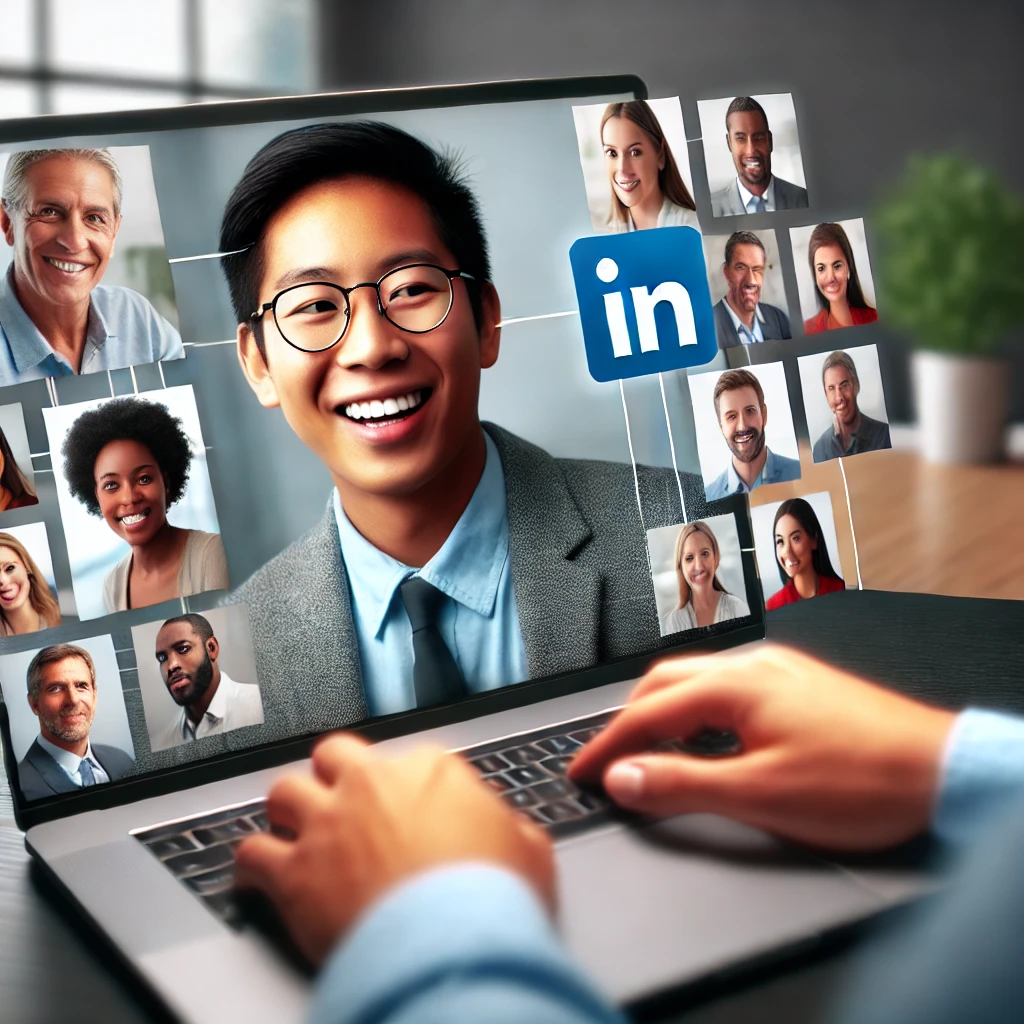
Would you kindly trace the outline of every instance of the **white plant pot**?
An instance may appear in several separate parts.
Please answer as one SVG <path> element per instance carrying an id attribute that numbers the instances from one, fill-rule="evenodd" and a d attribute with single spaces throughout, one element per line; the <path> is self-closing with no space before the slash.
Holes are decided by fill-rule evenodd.
<path id="1" fill-rule="evenodd" d="M 928 462 L 977 464 L 999 461 L 1004 457 L 1006 428 L 1008 417 L 1010 368 L 1005 360 L 917 351 L 913 354 L 912 372 L 919 433 L 919 450 Z"/>

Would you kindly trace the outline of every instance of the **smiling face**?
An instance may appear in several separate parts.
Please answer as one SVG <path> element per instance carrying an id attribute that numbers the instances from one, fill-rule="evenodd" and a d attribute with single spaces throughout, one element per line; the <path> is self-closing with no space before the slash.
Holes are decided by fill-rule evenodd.
<path id="1" fill-rule="evenodd" d="M 193 704 L 207 692 L 215 677 L 215 662 L 219 649 L 216 639 L 212 637 L 204 643 L 187 622 L 172 622 L 163 626 L 157 635 L 155 655 L 163 678 L 171 696 L 179 706 Z"/>
<path id="2" fill-rule="evenodd" d="M 482 327 L 476 326 L 465 280 L 455 279 L 451 311 L 439 327 L 422 335 L 405 332 L 380 315 L 372 288 L 360 289 L 350 295 L 351 319 L 341 341 L 324 352 L 297 351 L 282 338 L 270 313 L 263 317 L 264 359 L 246 325 L 239 328 L 239 355 L 245 374 L 262 404 L 281 408 L 294 433 L 328 466 L 343 501 L 354 491 L 402 498 L 453 473 L 482 442 L 477 407 L 481 369 L 493 365 L 498 353 L 500 309 L 492 286 L 482 284 Z M 429 262 L 451 270 L 460 269 L 443 243 L 428 207 L 418 196 L 396 185 L 363 176 L 320 182 L 295 195 L 273 216 L 263 235 L 264 268 L 258 303 L 270 302 L 281 289 L 300 281 L 326 281 L 348 287 L 361 282 L 376 281 L 386 272 L 412 263 Z"/>
<path id="3" fill-rule="evenodd" d="M 0 546 L 0 609 L 7 613 L 22 607 L 29 600 L 31 592 L 31 582 L 28 575 L 28 571 L 17 552 L 7 546 Z"/>
<path id="4" fill-rule="evenodd" d="M 732 155 L 737 174 L 743 184 L 748 187 L 768 186 L 771 175 L 771 155 L 773 147 L 772 135 L 763 116 L 757 110 L 731 113 L 727 120 L 727 143 Z"/>
<path id="5" fill-rule="evenodd" d="M 767 419 L 767 408 L 761 405 L 753 387 L 745 386 L 723 391 L 719 397 L 719 425 L 730 449 L 739 461 L 747 463 L 754 461 L 763 451 L 765 444 L 764 430 Z"/>
<path id="6" fill-rule="evenodd" d="M 858 414 L 857 397 L 860 388 L 853 380 L 852 376 L 847 368 L 840 364 L 827 369 L 822 377 L 825 393 L 830 409 L 840 423 L 848 425 L 855 423 Z"/>
<path id="7" fill-rule="evenodd" d="M 31 305 L 46 304 L 57 307 L 74 307 L 88 301 L 90 293 L 103 277 L 113 252 L 120 219 L 114 215 L 113 183 L 108 169 L 90 159 L 54 156 L 35 162 L 26 171 L 27 192 L 24 207 L 0 215 L 0 220 L 6 241 L 13 248 L 15 281 L 22 304 Z"/>
<path id="8" fill-rule="evenodd" d="M 737 244 L 733 250 L 731 262 L 725 264 L 723 270 L 728 286 L 729 304 L 738 312 L 754 312 L 760 299 L 765 265 L 764 252 L 760 247 L 752 244 Z"/>
<path id="9" fill-rule="evenodd" d="M 166 484 L 155 458 L 147 447 L 136 441 L 124 439 L 111 442 L 102 448 L 94 464 L 96 495 L 103 518 L 115 533 L 134 547 L 142 546 L 149 542 L 166 523 Z"/>
<path id="10" fill-rule="evenodd" d="M 841 248 L 834 244 L 818 246 L 814 254 L 813 265 L 817 287 L 826 300 L 831 303 L 845 299 L 849 277 L 849 267 Z"/>
<path id="11" fill-rule="evenodd" d="M 687 583 L 695 590 L 712 587 L 718 563 L 708 536 L 700 531 L 696 531 L 685 539 L 682 552 L 680 568 Z"/>
<path id="12" fill-rule="evenodd" d="M 42 735 L 54 742 L 77 743 L 88 737 L 96 710 L 96 690 L 88 665 L 81 657 L 71 656 L 60 661 L 47 664 L 42 669 L 42 679 L 38 697 L 29 696 L 30 707 L 39 718 Z"/>
<path id="13" fill-rule="evenodd" d="M 633 207 L 654 196 L 661 198 L 659 174 L 665 165 L 665 155 L 663 147 L 659 147 L 648 134 L 632 121 L 624 117 L 613 117 L 606 122 L 602 130 L 602 142 L 605 159 L 606 171 L 614 193 L 624 206 Z"/>
<path id="14" fill-rule="evenodd" d="M 800 523 L 794 516 L 787 514 L 780 517 L 775 528 L 775 542 L 777 558 L 788 577 L 792 578 L 801 574 L 813 573 L 813 553 L 818 547 L 817 539 L 809 536 Z"/>

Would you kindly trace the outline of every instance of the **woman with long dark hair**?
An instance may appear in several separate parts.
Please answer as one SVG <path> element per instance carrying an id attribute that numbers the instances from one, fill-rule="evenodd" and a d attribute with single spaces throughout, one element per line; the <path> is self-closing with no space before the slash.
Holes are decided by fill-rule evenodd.
<path id="1" fill-rule="evenodd" d="M 816 295 L 820 309 L 818 314 L 805 321 L 805 333 L 812 334 L 839 328 L 873 322 L 878 318 L 877 311 L 866 302 L 858 276 L 853 252 L 848 236 L 839 223 L 824 223 L 816 226 L 812 232 L 808 246 L 809 265 L 816 284 Z"/>
<path id="2" fill-rule="evenodd" d="M 0 512 L 38 504 L 38 498 L 28 480 L 16 462 L 9 443 L 3 431 L 0 429 Z"/>
<path id="3" fill-rule="evenodd" d="M 611 192 L 611 205 L 608 221 L 611 230 L 617 232 L 665 226 L 690 226 L 699 229 L 694 202 L 679 170 L 654 111 L 644 100 L 610 103 L 602 115 L 600 135 Z"/>
<path id="4" fill-rule="evenodd" d="M 777 563 L 783 587 L 765 602 L 769 611 L 797 601 L 843 590 L 846 584 L 832 566 L 819 521 L 812 506 L 804 498 L 793 498 L 782 502 L 774 517 L 773 534 Z"/>

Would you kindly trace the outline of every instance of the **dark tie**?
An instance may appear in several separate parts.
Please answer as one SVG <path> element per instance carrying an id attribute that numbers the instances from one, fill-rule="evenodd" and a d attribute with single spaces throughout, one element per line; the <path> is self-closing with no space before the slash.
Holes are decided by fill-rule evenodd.
<path id="1" fill-rule="evenodd" d="M 400 593 L 412 627 L 414 660 L 413 676 L 417 707 L 425 707 L 460 699 L 467 694 L 466 686 L 458 667 L 438 628 L 438 617 L 445 594 L 426 581 L 417 577 L 411 577 L 400 585 Z"/>
<path id="2" fill-rule="evenodd" d="M 96 777 L 92 766 L 87 759 L 82 759 L 79 768 L 79 772 L 83 787 L 91 786 L 96 784 Z"/>

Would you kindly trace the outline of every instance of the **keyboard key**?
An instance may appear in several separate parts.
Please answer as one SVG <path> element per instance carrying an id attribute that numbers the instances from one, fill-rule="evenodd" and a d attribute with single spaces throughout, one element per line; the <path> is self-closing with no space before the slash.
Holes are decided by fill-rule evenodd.
<path id="1" fill-rule="evenodd" d="M 581 808 L 566 800 L 560 800 L 531 810 L 541 821 L 547 824 L 553 824 L 575 820 L 585 816 Z"/>
<path id="2" fill-rule="evenodd" d="M 516 747 L 501 751 L 501 756 L 507 760 L 513 765 L 521 767 L 543 759 L 547 756 L 547 752 L 532 744 L 526 744 Z"/>
<path id="3" fill-rule="evenodd" d="M 195 840 L 202 846 L 209 846 L 219 842 L 232 840 L 256 831 L 253 825 L 247 818 L 239 818 L 207 828 L 193 828 L 192 833 Z"/>
<path id="4" fill-rule="evenodd" d="M 233 862 L 233 851 L 225 845 L 218 845 L 180 854 L 163 861 L 167 867 L 179 877 L 222 867 Z"/>
<path id="5" fill-rule="evenodd" d="M 259 811 L 249 815 L 250 819 L 258 830 L 265 831 L 269 830 L 269 820 L 265 811 Z"/>
<path id="6" fill-rule="evenodd" d="M 576 789 L 566 779 L 555 779 L 551 781 L 539 783 L 529 788 L 543 801 L 547 802 L 574 795 Z"/>
<path id="7" fill-rule="evenodd" d="M 196 849 L 196 845 L 188 834 L 180 834 L 144 842 L 148 849 L 161 859 L 171 856 L 175 854 Z"/>
<path id="8" fill-rule="evenodd" d="M 603 726 L 598 726 L 579 730 L 568 735 L 582 745 L 587 743 L 596 736 L 603 730 Z"/>
<path id="9" fill-rule="evenodd" d="M 500 772 L 511 766 L 500 754 L 492 754 L 481 757 L 472 759 L 470 762 L 482 775 L 488 775 Z"/>
<path id="10" fill-rule="evenodd" d="M 234 862 L 222 868 L 196 875 L 189 876 L 185 880 L 186 884 L 200 895 L 205 896 L 231 889 L 234 883 Z"/>
<path id="11" fill-rule="evenodd" d="M 540 766 L 557 776 L 564 776 L 572 759 L 571 757 L 552 757 L 539 762 Z"/>
<path id="12" fill-rule="evenodd" d="M 610 802 L 589 792 L 578 792 L 574 797 L 575 801 L 583 807 L 589 814 L 598 811 L 605 810 L 610 806 Z"/>
<path id="13" fill-rule="evenodd" d="M 508 792 L 504 794 L 504 798 L 510 805 L 519 810 L 523 810 L 538 804 L 539 800 L 531 788 L 520 788 Z"/>
<path id="14" fill-rule="evenodd" d="M 536 745 L 551 754 L 557 756 L 570 755 L 580 748 L 581 743 L 569 736 L 556 736 L 536 741 Z"/>
<path id="15" fill-rule="evenodd" d="M 503 776 L 518 786 L 531 786 L 539 782 L 548 780 L 551 776 L 537 765 L 532 765 L 525 767 L 511 768 Z"/>
<path id="16" fill-rule="evenodd" d="M 507 778 L 504 774 L 497 774 L 488 776 L 482 780 L 498 792 L 504 792 L 512 788 L 514 783 Z"/>

